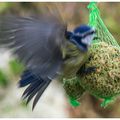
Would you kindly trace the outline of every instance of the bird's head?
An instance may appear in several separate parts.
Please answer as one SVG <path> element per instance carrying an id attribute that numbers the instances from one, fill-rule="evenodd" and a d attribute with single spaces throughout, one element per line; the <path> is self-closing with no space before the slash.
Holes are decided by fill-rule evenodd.
<path id="1" fill-rule="evenodd" d="M 84 52 L 86 52 L 87 51 L 89 46 L 90 46 L 92 41 L 95 37 L 96 33 L 96 31 L 94 27 L 91 27 L 87 25 L 83 25 L 76 27 L 73 32 L 68 32 L 69 36 L 70 43 L 71 42 L 77 46 L 78 48 Z"/>

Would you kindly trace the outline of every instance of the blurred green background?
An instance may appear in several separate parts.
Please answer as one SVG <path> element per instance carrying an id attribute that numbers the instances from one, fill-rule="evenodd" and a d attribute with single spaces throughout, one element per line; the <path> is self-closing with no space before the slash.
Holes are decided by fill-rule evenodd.
<path id="1" fill-rule="evenodd" d="M 74 108 L 69 105 L 67 97 L 63 89 L 61 84 L 59 82 L 55 81 L 50 85 L 43 95 L 36 107 L 34 111 L 31 110 L 31 106 L 32 102 L 27 106 L 26 106 L 24 101 L 22 101 L 21 96 L 24 89 L 19 89 L 17 85 L 17 83 L 20 78 L 21 72 L 23 71 L 24 67 L 12 56 L 11 55 L 10 51 L 6 50 L 0 49 L 0 117 L 120 117 L 120 98 L 118 98 L 116 102 L 110 105 L 105 109 L 100 107 L 100 104 L 99 106 L 101 100 L 98 100 L 92 96 L 88 94 L 84 95 L 82 99 L 81 98 L 81 103 L 82 103 L 80 107 Z M 42 6 L 45 4 L 49 5 L 51 9 L 57 4 L 58 7 L 62 16 L 68 23 L 68 29 L 72 29 L 76 26 L 82 24 L 87 24 L 89 20 L 89 12 L 87 8 L 88 3 L 78 2 L 80 3 L 69 3 L 71 2 L 65 3 L 55 3 L 25 2 L 0 2 L 0 13 L 1 15 L 10 14 L 27 15 L 34 14 L 38 14 L 38 15 L 43 11 Z M 100 3 L 99 1 L 98 6 L 100 9 L 102 18 L 107 27 L 118 42 L 119 44 L 120 42 L 120 27 L 119 23 L 120 19 L 120 4 L 119 2 L 115 3 L 114 2 Z"/>

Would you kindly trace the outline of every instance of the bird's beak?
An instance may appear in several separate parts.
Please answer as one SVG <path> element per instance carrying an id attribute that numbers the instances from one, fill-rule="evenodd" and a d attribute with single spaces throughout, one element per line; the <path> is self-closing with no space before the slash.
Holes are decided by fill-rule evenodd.
<path id="1" fill-rule="evenodd" d="M 100 38 L 100 37 L 95 36 L 93 40 L 101 39 Z"/>

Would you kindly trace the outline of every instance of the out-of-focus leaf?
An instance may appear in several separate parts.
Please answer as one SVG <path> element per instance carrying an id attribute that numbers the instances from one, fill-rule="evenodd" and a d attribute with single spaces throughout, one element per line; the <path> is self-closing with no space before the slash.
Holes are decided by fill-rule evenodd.
<path id="1" fill-rule="evenodd" d="M 24 69 L 24 67 L 21 63 L 14 59 L 15 60 L 11 60 L 9 63 L 10 69 L 13 73 L 13 74 L 17 75 L 21 74 Z"/>
<path id="2" fill-rule="evenodd" d="M 0 13 L 4 11 L 10 7 L 11 3 L 7 2 L 0 2 Z"/>
<path id="3" fill-rule="evenodd" d="M 6 75 L 5 76 L 5 72 L 4 74 L 0 69 L 0 86 L 6 87 L 8 85 L 8 81 L 9 81 Z"/>

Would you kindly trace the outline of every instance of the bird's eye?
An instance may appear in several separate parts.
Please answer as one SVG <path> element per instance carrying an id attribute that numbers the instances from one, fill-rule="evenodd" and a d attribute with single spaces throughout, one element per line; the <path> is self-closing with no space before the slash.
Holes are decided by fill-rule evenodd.
<path id="1" fill-rule="evenodd" d="M 90 31 L 92 32 L 88 33 L 90 35 L 96 33 L 96 31 Z"/>
<path id="2" fill-rule="evenodd" d="M 84 37 L 81 38 L 84 38 L 89 35 L 91 35 L 95 33 L 96 33 L 96 31 L 92 31 L 88 33 L 82 36 Z"/>
<path id="3" fill-rule="evenodd" d="M 90 34 L 94 34 L 96 32 L 93 31 L 91 32 L 90 33 Z"/>

